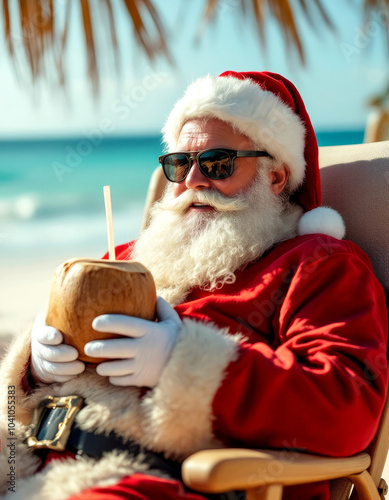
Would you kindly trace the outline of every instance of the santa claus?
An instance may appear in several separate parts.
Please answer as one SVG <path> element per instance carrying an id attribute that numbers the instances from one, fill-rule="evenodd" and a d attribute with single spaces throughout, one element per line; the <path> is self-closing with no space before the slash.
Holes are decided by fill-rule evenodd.
<path id="1" fill-rule="evenodd" d="M 208 499 L 185 488 L 180 477 L 181 460 L 200 449 L 227 446 L 292 449 L 333 456 L 349 455 L 365 449 L 374 437 L 384 402 L 387 382 L 386 365 L 376 361 L 386 355 L 387 320 L 384 295 L 365 254 L 351 242 L 342 240 L 345 231 L 341 217 L 331 209 L 320 207 L 320 183 L 317 141 L 299 92 L 288 80 L 274 73 L 225 73 L 217 77 L 208 76 L 194 82 L 172 110 L 163 132 L 168 151 L 158 159 L 169 182 L 161 200 L 153 205 L 149 224 L 137 240 L 116 248 L 117 259 L 137 259 L 152 271 L 160 298 L 157 303 L 158 323 L 122 315 L 105 314 L 93 319 L 93 329 L 121 334 L 120 338 L 90 341 L 85 348 L 86 355 L 113 359 L 85 369 L 74 347 L 62 344 L 62 333 L 37 321 L 31 334 L 16 340 L 2 366 L 1 381 L 14 392 L 15 412 L 16 493 L 3 471 L 10 469 L 2 455 L 0 489 L 5 498 L 93 500 L 144 499 Z M 39 440 L 50 440 L 69 409 L 69 396 L 74 396 L 77 413 L 64 451 L 28 448 L 23 437 L 36 407 L 52 402 L 38 431 Z M 329 499 L 327 482 L 285 489 L 284 499 Z M 231 493 L 216 498 L 239 498 L 239 493 Z M 7 442 L 9 428 L 3 427 L 3 442 Z M 366 375 L 375 366 L 374 378 Z"/>

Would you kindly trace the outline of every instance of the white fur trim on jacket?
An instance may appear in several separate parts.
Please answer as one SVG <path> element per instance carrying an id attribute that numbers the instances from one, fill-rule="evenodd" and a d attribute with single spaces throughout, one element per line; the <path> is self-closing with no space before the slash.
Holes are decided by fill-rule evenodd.
<path id="1" fill-rule="evenodd" d="M 129 475 L 141 472 L 163 477 L 168 477 L 159 471 L 155 471 L 146 464 L 131 457 L 126 453 L 109 452 L 97 461 L 89 458 L 58 460 L 50 463 L 42 472 L 26 478 L 18 480 L 15 492 L 9 491 L 1 500 L 54 500 L 65 500 L 70 497 L 90 488 L 112 485 Z"/>
<path id="2" fill-rule="evenodd" d="M 212 404 L 216 392 L 220 386 L 224 377 L 227 366 L 238 357 L 239 344 L 243 338 L 239 335 L 232 336 L 227 334 L 227 329 L 221 330 L 212 325 L 185 319 L 171 358 L 156 388 L 145 397 L 142 404 L 146 417 L 145 435 L 149 440 L 149 446 L 167 452 L 169 456 L 183 458 L 196 451 L 209 447 L 218 447 L 222 445 L 214 439 L 212 428 L 213 419 Z"/>
<path id="3" fill-rule="evenodd" d="M 15 386 L 16 416 L 17 420 L 24 424 L 29 424 L 31 415 L 28 404 L 28 400 L 21 386 L 21 382 L 30 356 L 30 332 L 28 329 L 23 333 L 16 336 L 13 341 L 9 344 L 5 355 L 0 364 L 0 417 L 2 412 L 7 414 L 8 394 L 8 387 Z"/>
<path id="4" fill-rule="evenodd" d="M 328 235 L 338 239 L 343 239 L 345 235 L 345 225 L 342 216 L 335 210 L 329 207 L 319 207 L 303 214 L 298 223 L 298 234 L 302 235 L 319 233 Z"/>
<path id="5" fill-rule="evenodd" d="M 240 335 L 231 336 L 227 332 L 212 325 L 185 319 L 172 354 L 157 386 L 142 397 L 142 391 L 137 388 L 112 386 L 106 378 L 97 375 L 94 368 L 88 368 L 83 374 L 63 384 L 42 385 L 27 396 L 21 392 L 20 380 L 29 356 L 29 337 L 16 341 L 11 348 L 1 370 L 2 374 L 8 382 L 18 387 L 19 394 L 24 403 L 18 405 L 25 424 L 30 421 L 34 409 L 46 395 L 62 396 L 76 394 L 85 398 L 86 406 L 76 415 L 76 423 L 83 429 L 107 434 L 114 432 L 126 439 L 135 440 L 145 447 L 180 460 L 201 449 L 223 446 L 214 438 L 212 426 L 213 422 L 212 405 L 215 394 L 223 380 L 227 366 L 239 356 Z M 37 462 L 20 439 L 18 453 L 18 465 L 21 471 L 17 494 L 5 498 L 21 499 L 27 498 L 36 499 L 67 498 L 73 494 L 93 486 L 116 483 L 120 479 L 137 471 L 148 470 L 147 464 L 139 464 L 127 454 L 116 456 L 114 451 L 97 463 L 83 458 L 78 460 L 56 461 L 33 477 L 22 478 L 30 475 L 37 469 Z M 0 492 L 6 491 L 6 477 L 0 477 Z M 72 482 L 67 487 L 61 478 L 72 477 Z M 4 402 L 1 412 L 6 413 Z M 53 490 L 58 491 L 58 495 L 53 495 Z M 19 409 L 15 416 L 19 420 Z M 21 425 L 21 433 L 25 427 Z"/>
<path id="6" fill-rule="evenodd" d="M 37 473 L 33 476 L 18 480 L 15 492 L 9 491 L 1 500 L 64 500 L 85 490 L 99 486 L 113 485 L 123 478 L 132 474 L 146 472 L 161 477 L 168 477 L 158 471 L 154 471 L 145 464 L 132 458 L 126 453 L 111 452 L 105 455 L 98 462 L 92 459 L 84 458 L 77 460 L 70 459 L 51 462 L 41 473 Z"/>
<path id="7" fill-rule="evenodd" d="M 240 132 L 250 138 L 258 148 L 264 149 L 274 157 L 286 164 L 290 170 L 290 185 L 292 192 L 303 182 L 305 167 L 304 149 L 305 145 L 305 127 L 297 114 L 276 95 L 269 91 L 263 90 L 260 86 L 249 79 L 242 80 L 232 77 L 213 77 L 208 75 L 193 82 L 188 88 L 185 94 L 176 104 L 169 116 L 163 130 L 165 143 L 170 151 L 175 149 L 182 128 L 186 121 L 195 118 L 217 118 L 230 124 Z"/>
<path id="8" fill-rule="evenodd" d="M 0 497 L 9 491 L 9 498 L 16 498 L 14 493 L 19 492 L 19 486 L 23 478 L 27 478 L 34 474 L 38 468 L 41 462 L 23 443 L 23 435 L 25 428 L 16 422 L 12 421 L 13 425 L 9 428 L 8 425 L 9 423 L 7 415 L 2 415 L 0 421 L 0 441 L 1 445 L 0 460 Z M 10 428 L 14 435 L 10 436 Z M 30 498 L 28 494 L 23 498 Z"/>

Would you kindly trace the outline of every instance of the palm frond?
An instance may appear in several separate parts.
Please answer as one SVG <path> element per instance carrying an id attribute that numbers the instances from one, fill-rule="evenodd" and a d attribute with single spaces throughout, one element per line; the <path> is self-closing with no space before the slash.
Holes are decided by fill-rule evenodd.
<path id="1" fill-rule="evenodd" d="M 2 8 L 4 20 L 4 33 L 8 49 L 11 55 L 14 53 L 12 40 L 11 33 L 11 22 L 9 8 L 8 2 L 7 0 L 3 0 Z"/>
<path id="2" fill-rule="evenodd" d="M 365 27 L 375 13 L 375 18 L 381 26 L 381 28 L 385 30 L 387 45 L 389 50 L 389 0 L 364 0 L 364 22 Z M 389 109 L 389 82 L 387 82 L 386 87 L 382 92 L 371 97 L 368 102 L 369 106 L 378 108 L 382 110 L 385 110 Z"/>
<path id="3" fill-rule="evenodd" d="M 289 1 L 290 0 L 273 0 L 269 5 L 271 11 L 282 29 L 282 32 L 286 40 L 287 47 L 294 47 L 298 52 L 301 62 L 305 63 L 305 56 L 299 32 L 296 25 L 294 13 Z"/>
<path id="4" fill-rule="evenodd" d="M 78 7 L 81 29 L 84 39 L 87 62 L 87 70 L 89 79 L 92 84 L 96 96 L 99 90 L 99 61 L 101 57 L 98 50 L 101 33 L 97 28 L 97 20 L 106 26 L 110 34 L 110 42 L 113 50 L 117 71 L 120 64 L 120 44 L 118 40 L 115 18 L 114 0 L 102 0 L 98 2 L 87 0 L 76 0 L 66 2 L 65 6 L 59 5 L 52 0 L 17 0 L 17 4 L 9 0 L 2 0 L 4 35 L 8 52 L 12 59 L 17 73 L 21 62 L 21 57 L 25 58 L 33 82 L 46 73 L 52 76 L 53 72 L 53 60 L 58 83 L 63 86 L 66 82 L 65 59 L 66 59 L 71 7 Z M 135 38 L 141 48 L 151 60 L 159 55 L 163 55 L 173 62 L 166 41 L 165 29 L 152 0 L 122 0 L 124 6 L 134 30 Z M 16 50 L 15 39 L 21 41 L 22 50 Z M 63 15 L 59 15 L 59 9 L 65 9 Z M 59 26 L 59 20 L 64 18 L 63 25 Z"/>
<path id="5" fill-rule="evenodd" d="M 57 56 L 55 61 L 56 63 L 58 79 L 60 85 L 62 86 L 65 84 L 66 78 L 64 67 L 64 56 L 68 35 L 70 22 L 71 8 L 71 2 L 67 2 L 66 6 L 64 24 L 63 30 L 59 37 L 57 42 L 59 46 Z M 57 40 L 53 40 L 53 46 L 56 41 Z M 54 10 L 53 12 L 53 22 L 54 20 Z"/>
<path id="6" fill-rule="evenodd" d="M 118 41 L 116 33 L 115 20 L 112 5 L 110 1 L 111 0 L 101 0 L 102 4 L 105 8 L 107 12 L 112 45 L 114 49 L 115 53 L 118 47 Z"/>
<path id="7" fill-rule="evenodd" d="M 101 30 L 97 29 L 97 21 L 101 22 L 109 32 L 117 71 L 120 65 L 120 51 L 123 47 L 118 36 L 116 24 L 117 6 L 113 0 L 69 0 L 64 7 L 53 0 L 0 0 L 2 4 L 4 35 L 8 52 L 12 59 L 17 74 L 22 54 L 25 59 L 33 81 L 37 81 L 40 75 L 53 75 L 53 60 L 58 82 L 63 86 L 66 82 L 66 59 L 71 8 L 78 8 L 81 21 L 80 26 L 83 33 L 87 60 L 87 73 L 97 96 L 99 88 L 99 70 L 101 55 L 99 40 L 101 35 Z M 243 15 L 250 11 L 256 24 L 261 42 L 266 46 L 266 24 L 271 17 L 276 21 L 284 38 L 287 51 L 295 50 L 301 62 L 305 61 L 305 49 L 297 19 L 300 12 L 313 28 L 322 26 L 333 31 L 334 26 L 324 7 L 324 0 L 243 0 L 222 4 L 228 0 L 204 0 L 203 18 L 198 23 L 200 30 L 197 34 L 197 39 L 202 34 L 201 29 L 211 22 L 216 22 L 225 5 L 235 9 Z M 163 56 L 172 62 L 167 41 L 166 29 L 158 12 L 155 7 L 155 0 L 121 0 L 121 4 L 127 14 L 138 45 L 150 60 L 154 60 L 157 56 Z M 373 12 L 384 17 L 382 25 L 386 31 L 389 48 L 389 24 L 388 20 L 389 0 L 364 0 L 364 11 L 367 20 Z M 19 38 L 24 51 L 19 51 Z M 189 0 L 180 0 L 184 4 Z M 15 37 L 15 33 L 20 33 L 19 37 Z"/>
<path id="8" fill-rule="evenodd" d="M 313 0 L 314 5 L 315 5 L 319 12 L 321 16 L 321 18 L 324 22 L 329 28 L 334 29 L 334 26 L 332 22 L 324 8 L 321 2 L 321 0 Z M 309 4 L 307 4 L 306 7 L 305 12 L 309 11 L 308 6 L 309 8 Z M 302 2 L 302 0 L 299 1 Z"/>
<path id="9" fill-rule="evenodd" d="M 266 46 L 266 40 L 264 30 L 264 21 L 265 23 L 264 8 L 265 0 L 252 0 L 253 7 L 255 18 L 257 25 L 260 38 L 264 46 Z"/>
<path id="10" fill-rule="evenodd" d="M 381 17 L 381 21 L 380 23 L 383 29 L 385 29 L 386 37 L 389 49 L 389 0 L 364 0 L 364 21 L 366 24 L 369 20 L 370 16 L 374 13 Z"/>
<path id="11" fill-rule="evenodd" d="M 113 52 L 116 69 L 118 73 L 120 70 L 120 60 L 118 52 L 119 47 L 118 46 L 118 41 L 116 31 L 116 26 L 115 19 L 112 6 L 110 0 L 100 0 L 104 9 L 106 10 L 108 19 L 109 30 L 111 41 Z"/>
<path id="12" fill-rule="evenodd" d="M 157 38 L 155 43 L 150 42 L 152 47 L 153 45 L 154 51 L 151 57 L 154 58 L 155 55 L 159 54 L 163 54 L 171 63 L 173 62 L 166 42 L 166 36 L 165 29 L 161 21 L 158 13 L 153 4 L 151 0 L 142 0 L 144 5 L 148 12 L 154 24 L 154 26 L 157 32 Z"/>
<path id="13" fill-rule="evenodd" d="M 204 18 L 205 21 L 210 21 L 214 19 L 215 17 L 216 11 L 219 1 L 220 0 L 208 0 L 205 5 Z"/>
<path id="14" fill-rule="evenodd" d="M 389 0 L 364 0 L 364 7 L 365 11 L 369 12 L 372 9 L 381 9 L 386 10 L 389 6 Z"/>
<path id="15" fill-rule="evenodd" d="M 95 39 L 93 27 L 93 23 L 91 17 L 91 13 L 90 9 L 89 0 L 80 0 L 82 15 L 83 29 L 87 51 L 88 68 L 88 72 L 90 79 L 93 83 L 94 89 L 96 93 L 98 90 L 98 70 L 96 54 L 95 43 Z"/>
<path id="16" fill-rule="evenodd" d="M 283 37 L 285 38 L 286 51 L 296 50 L 301 62 L 304 63 L 305 59 L 305 53 L 298 26 L 296 20 L 296 5 L 308 20 L 310 25 L 324 24 L 328 28 L 334 31 L 334 27 L 323 5 L 322 0 L 297 0 L 293 3 L 289 0 L 241 0 L 239 3 L 235 4 L 235 8 L 239 9 L 243 15 L 249 10 L 253 12 L 261 43 L 266 49 L 265 23 L 269 22 L 269 17 L 274 18 L 278 24 Z M 217 20 L 217 16 L 218 6 L 222 4 L 222 0 L 206 0 L 203 17 L 203 22 L 213 22 Z M 313 16 L 315 9 L 317 16 Z"/>

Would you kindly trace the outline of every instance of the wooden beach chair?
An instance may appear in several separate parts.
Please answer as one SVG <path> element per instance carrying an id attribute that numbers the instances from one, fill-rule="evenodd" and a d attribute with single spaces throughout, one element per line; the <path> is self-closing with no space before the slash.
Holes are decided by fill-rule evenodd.
<path id="1" fill-rule="evenodd" d="M 233 490 L 246 490 L 247 500 L 280 500 L 284 486 L 309 483 L 325 480 L 331 480 L 331 500 L 344 500 L 348 498 L 353 485 L 352 497 L 361 500 L 378 500 L 386 494 L 387 485 L 381 478 L 389 447 L 389 397 L 374 441 L 367 451 L 351 457 L 341 458 L 322 457 L 287 451 L 236 449 L 206 450 L 195 453 L 184 461 L 182 469 L 184 483 L 199 492 L 218 493 Z M 376 275 L 385 289 L 388 305 L 389 301 L 389 141 L 377 143 L 319 148 L 323 199 L 321 204 L 333 207 L 341 213 L 345 221 L 347 231 L 346 238 L 358 244 L 370 257 Z M 147 226 L 149 209 L 152 203 L 160 198 L 166 182 L 160 168 L 153 173 L 146 203 L 143 226 Z"/>

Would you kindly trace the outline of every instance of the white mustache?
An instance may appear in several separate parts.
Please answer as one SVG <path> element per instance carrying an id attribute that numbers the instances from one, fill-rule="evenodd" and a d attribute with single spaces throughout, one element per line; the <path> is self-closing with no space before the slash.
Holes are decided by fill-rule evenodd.
<path id="1" fill-rule="evenodd" d="M 160 207 L 164 210 L 168 210 L 177 213 L 183 213 L 194 203 L 211 206 L 216 210 L 220 212 L 235 212 L 248 208 L 248 202 L 245 196 L 241 194 L 236 195 L 232 197 L 228 197 L 215 190 L 203 190 L 196 192 L 192 190 L 187 190 L 178 197 L 176 198 L 167 198 L 161 201 Z"/>

